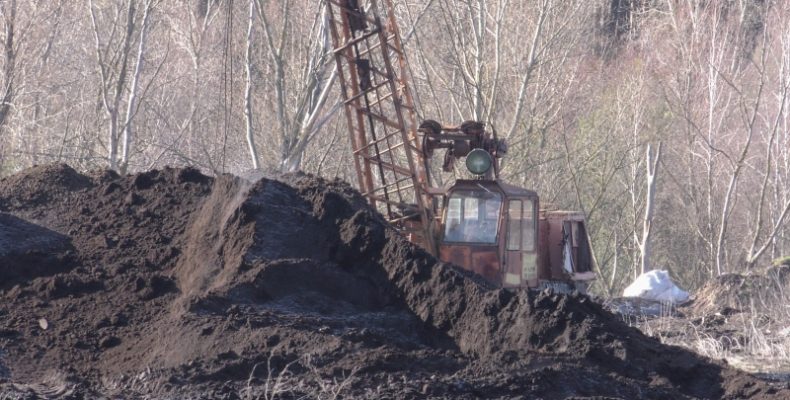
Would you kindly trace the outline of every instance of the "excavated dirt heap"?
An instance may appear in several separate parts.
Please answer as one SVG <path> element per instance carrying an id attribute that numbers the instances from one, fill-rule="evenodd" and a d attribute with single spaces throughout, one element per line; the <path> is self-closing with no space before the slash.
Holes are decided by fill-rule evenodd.
<path id="1" fill-rule="evenodd" d="M 584 296 L 497 290 L 462 271 L 440 262 L 402 238 L 347 184 L 299 174 L 268 177 L 251 182 L 230 176 L 207 177 L 192 169 L 167 169 L 123 177 L 104 170 L 83 176 L 64 164 L 32 168 L 0 182 L 0 392 L 33 397 L 89 398 L 105 396 L 176 398 L 295 398 L 327 396 L 338 392 L 348 398 L 585 398 L 788 398 L 787 384 L 765 382 L 679 348 L 665 346 L 633 329 Z"/>

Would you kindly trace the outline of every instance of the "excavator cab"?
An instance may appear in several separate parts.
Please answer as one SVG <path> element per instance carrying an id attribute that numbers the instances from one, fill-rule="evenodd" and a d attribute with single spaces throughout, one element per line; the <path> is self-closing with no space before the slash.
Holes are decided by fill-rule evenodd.
<path id="1" fill-rule="evenodd" d="M 537 193 L 496 180 L 459 180 L 447 192 L 444 203 L 439 244 L 439 256 L 443 261 L 452 263 L 479 275 L 494 285 L 507 288 L 551 288 L 562 293 L 574 290 L 586 291 L 588 282 L 594 279 L 592 254 L 587 237 L 583 214 L 578 212 L 541 210 Z"/>
<path id="2" fill-rule="evenodd" d="M 533 286 L 537 285 L 537 240 L 538 234 L 537 215 L 538 197 L 536 193 L 510 186 L 494 180 L 459 180 L 448 192 L 446 197 L 442 222 L 443 233 L 439 247 L 441 260 L 453 263 L 480 275 L 492 283 L 506 287 L 524 287 L 528 281 L 533 281 Z"/>
<path id="3" fill-rule="evenodd" d="M 507 288 L 550 288 L 564 292 L 575 290 L 586 291 L 588 282 L 594 278 L 592 254 L 587 237 L 583 214 L 579 212 L 541 210 L 539 197 L 536 192 L 505 183 L 496 177 L 496 158 L 485 149 L 478 148 L 466 153 L 466 167 L 477 179 L 459 180 L 446 192 L 442 210 L 439 246 L 439 256 L 444 261 L 452 263 L 479 275 L 494 285 Z"/>

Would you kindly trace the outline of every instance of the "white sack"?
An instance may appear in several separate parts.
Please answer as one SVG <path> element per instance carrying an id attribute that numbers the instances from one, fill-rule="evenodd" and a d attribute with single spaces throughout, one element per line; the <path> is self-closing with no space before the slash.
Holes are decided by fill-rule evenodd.
<path id="1" fill-rule="evenodd" d="M 666 270 L 653 270 L 645 273 L 636 278 L 636 280 L 623 291 L 623 297 L 634 297 L 651 300 L 676 303 L 682 303 L 689 299 L 689 293 L 677 287 L 671 279 Z"/>

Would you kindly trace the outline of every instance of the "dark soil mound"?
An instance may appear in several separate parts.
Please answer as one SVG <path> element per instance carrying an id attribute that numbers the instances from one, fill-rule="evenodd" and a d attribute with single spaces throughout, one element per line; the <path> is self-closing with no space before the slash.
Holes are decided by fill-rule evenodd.
<path id="1" fill-rule="evenodd" d="M 51 201 L 56 201 L 68 193 L 91 187 L 91 180 L 87 177 L 80 174 L 66 164 L 55 164 L 34 167 L 0 180 L 0 199 L 8 204 L 0 203 L 1 208 L 25 209 L 46 208 Z"/>
<path id="2" fill-rule="evenodd" d="M 49 276 L 61 272 L 65 272 L 73 266 L 73 248 L 68 237 L 21 219 L 9 214 L 0 212 L 0 289 L 10 287 L 17 283 L 25 282 L 40 276 Z"/>
<path id="3" fill-rule="evenodd" d="M 83 177 L 64 165 L 29 170 L 0 182 L 0 210 L 67 236 L 74 248 L 52 252 L 73 254 L 72 265 L 54 273 L 17 275 L 18 286 L 0 292 L 0 381 L 10 393 L 66 391 L 72 396 L 268 397 L 320 397 L 339 391 L 352 398 L 477 398 L 481 397 L 564 398 L 599 396 L 621 398 L 785 398 L 790 392 L 679 348 L 665 346 L 631 328 L 584 296 L 495 290 L 405 241 L 348 184 L 302 175 L 283 175 L 250 182 L 228 176 L 209 178 L 192 169 L 169 169 L 122 177 L 102 171 Z"/>

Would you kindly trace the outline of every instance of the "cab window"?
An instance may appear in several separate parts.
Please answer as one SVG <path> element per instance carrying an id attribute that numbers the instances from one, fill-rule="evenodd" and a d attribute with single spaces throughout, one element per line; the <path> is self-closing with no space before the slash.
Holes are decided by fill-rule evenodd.
<path id="1" fill-rule="evenodd" d="M 495 244 L 498 228 L 499 216 L 502 203 L 502 197 L 500 193 L 482 189 L 480 190 L 458 190 L 450 194 L 446 208 L 444 242 Z"/>
<path id="2" fill-rule="evenodd" d="M 536 233 L 534 202 L 528 199 L 522 200 L 510 200 L 508 206 L 508 227 L 507 250 L 518 251 L 535 251 L 536 242 Z"/>

